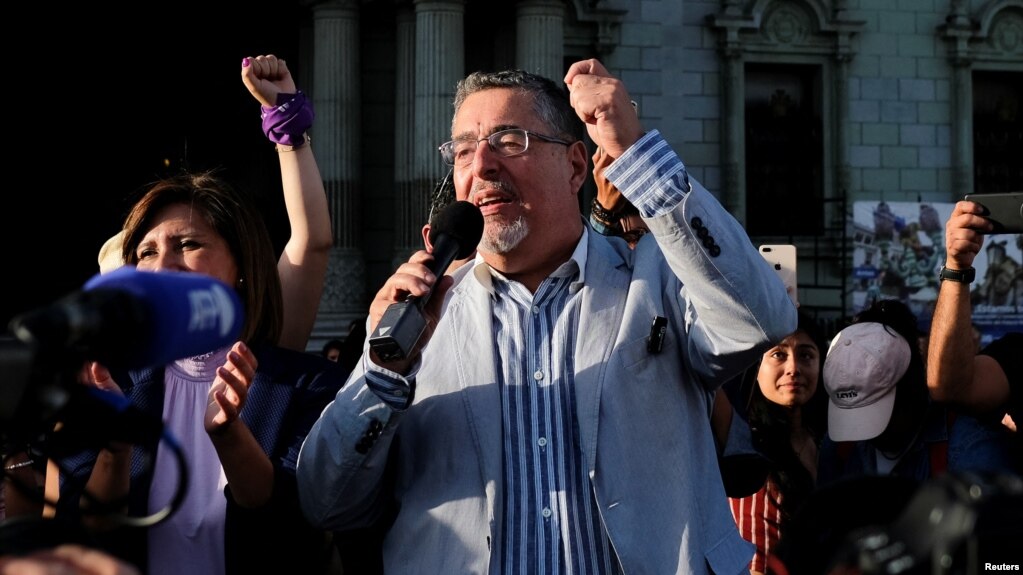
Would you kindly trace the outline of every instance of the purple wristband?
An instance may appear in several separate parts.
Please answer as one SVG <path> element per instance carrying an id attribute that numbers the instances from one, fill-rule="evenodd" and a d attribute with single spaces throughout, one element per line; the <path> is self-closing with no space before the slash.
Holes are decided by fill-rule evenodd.
<path id="1" fill-rule="evenodd" d="M 312 105 L 301 90 L 293 94 L 277 93 L 277 107 L 270 107 L 262 106 L 262 129 L 270 141 L 285 146 L 300 146 L 305 143 L 305 132 L 312 126 L 314 115 Z"/>

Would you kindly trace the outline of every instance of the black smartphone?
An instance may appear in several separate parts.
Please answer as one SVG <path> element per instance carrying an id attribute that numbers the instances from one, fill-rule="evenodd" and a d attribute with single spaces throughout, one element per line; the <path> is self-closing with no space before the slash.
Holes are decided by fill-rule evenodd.
<path id="1" fill-rule="evenodd" d="M 989 233 L 996 234 L 1023 233 L 1023 191 L 1016 192 L 973 194 L 967 194 L 963 199 L 981 204 L 986 208 L 987 213 L 984 217 L 991 221 L 995 228 Z"/>

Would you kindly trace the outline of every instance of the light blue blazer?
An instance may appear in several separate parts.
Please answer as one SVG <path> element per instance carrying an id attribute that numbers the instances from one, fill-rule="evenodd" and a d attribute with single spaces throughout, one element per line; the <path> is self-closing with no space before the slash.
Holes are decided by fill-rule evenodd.
<path id="1" fill-rule="evenodd" d="M 738 535 L 721 482 L 709 420 L 713 392 L 720 384 L 754 362 L 768 347 L 796 329 L 796 311 L 776 274 L 754 248 L 742 227 L 694 180 L 693 189 L 669 214 L 647 219 L 651 232 L 632 250 L 621 240 L 590 232 L 574 363 L 580 447 L 604 525 L 626 574 L 737 573 L 746 571 L 754 549 Z M 474 276 L 487 270 L 468 265 L 458 270 L 436 330 L 422 354 L 412 404 L 404 411 L 393 410 L 365 386 L 365 359 L 314 426 L 301 449 L 297 472 L 302 509 L 312 523 L 328 529 L 353 528 L 373 521 L 385 506 L 395 505 L 397 515 L 383 545 L 386 573 L 500 573 L 503 477 L 501 396 L 498 388 L 489 291 Z M 647 339 L 655 315 L 669 319 L 662 352 L 647 352 Z"/>

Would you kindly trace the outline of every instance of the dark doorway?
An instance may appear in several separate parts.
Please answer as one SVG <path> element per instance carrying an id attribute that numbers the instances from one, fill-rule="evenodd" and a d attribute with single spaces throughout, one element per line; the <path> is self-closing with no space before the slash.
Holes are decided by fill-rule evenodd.
<path id="1" fill-rule="evenodd" d="M 1000 71 L 974 71 L 973 79 L 974 192 L 979 193 L 1006 192 L 1023 190 L 1023 118 L 1020 111 L 1023 104 L 1023 73 Z"/>
<path id="2" fill-rule="evenodd" d="M 746 228 L 750 235 L 821 235 L 823 223 L 823 150 L 821 99 L 821 71 L 820 66 L 758 63 L 746 63 L 745 71 Z"/>

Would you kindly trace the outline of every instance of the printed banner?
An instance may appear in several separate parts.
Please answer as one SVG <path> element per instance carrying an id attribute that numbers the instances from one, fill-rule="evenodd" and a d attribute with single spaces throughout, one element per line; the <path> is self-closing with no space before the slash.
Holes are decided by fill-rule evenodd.
<path id="1" fill-rule="evenodd" d="M 909 305 L 918 318 L 922 330 L 929 326 L 938 290 L 938 272 L 945 261 L 944 229 L 955 203 L 869 202 L 854 202 L 851 233 L 854 243 L 848 314 L 852 316 L 879 299 L 898 299 Z M 975 260 L 976 279 L 971 288 L 974 324 L 982 334 L 981 345 L 985 345 L 1002 334 L 1011 331 L 1023 331 L 1023 234 L 987 235 L 982 249 Z"/>

